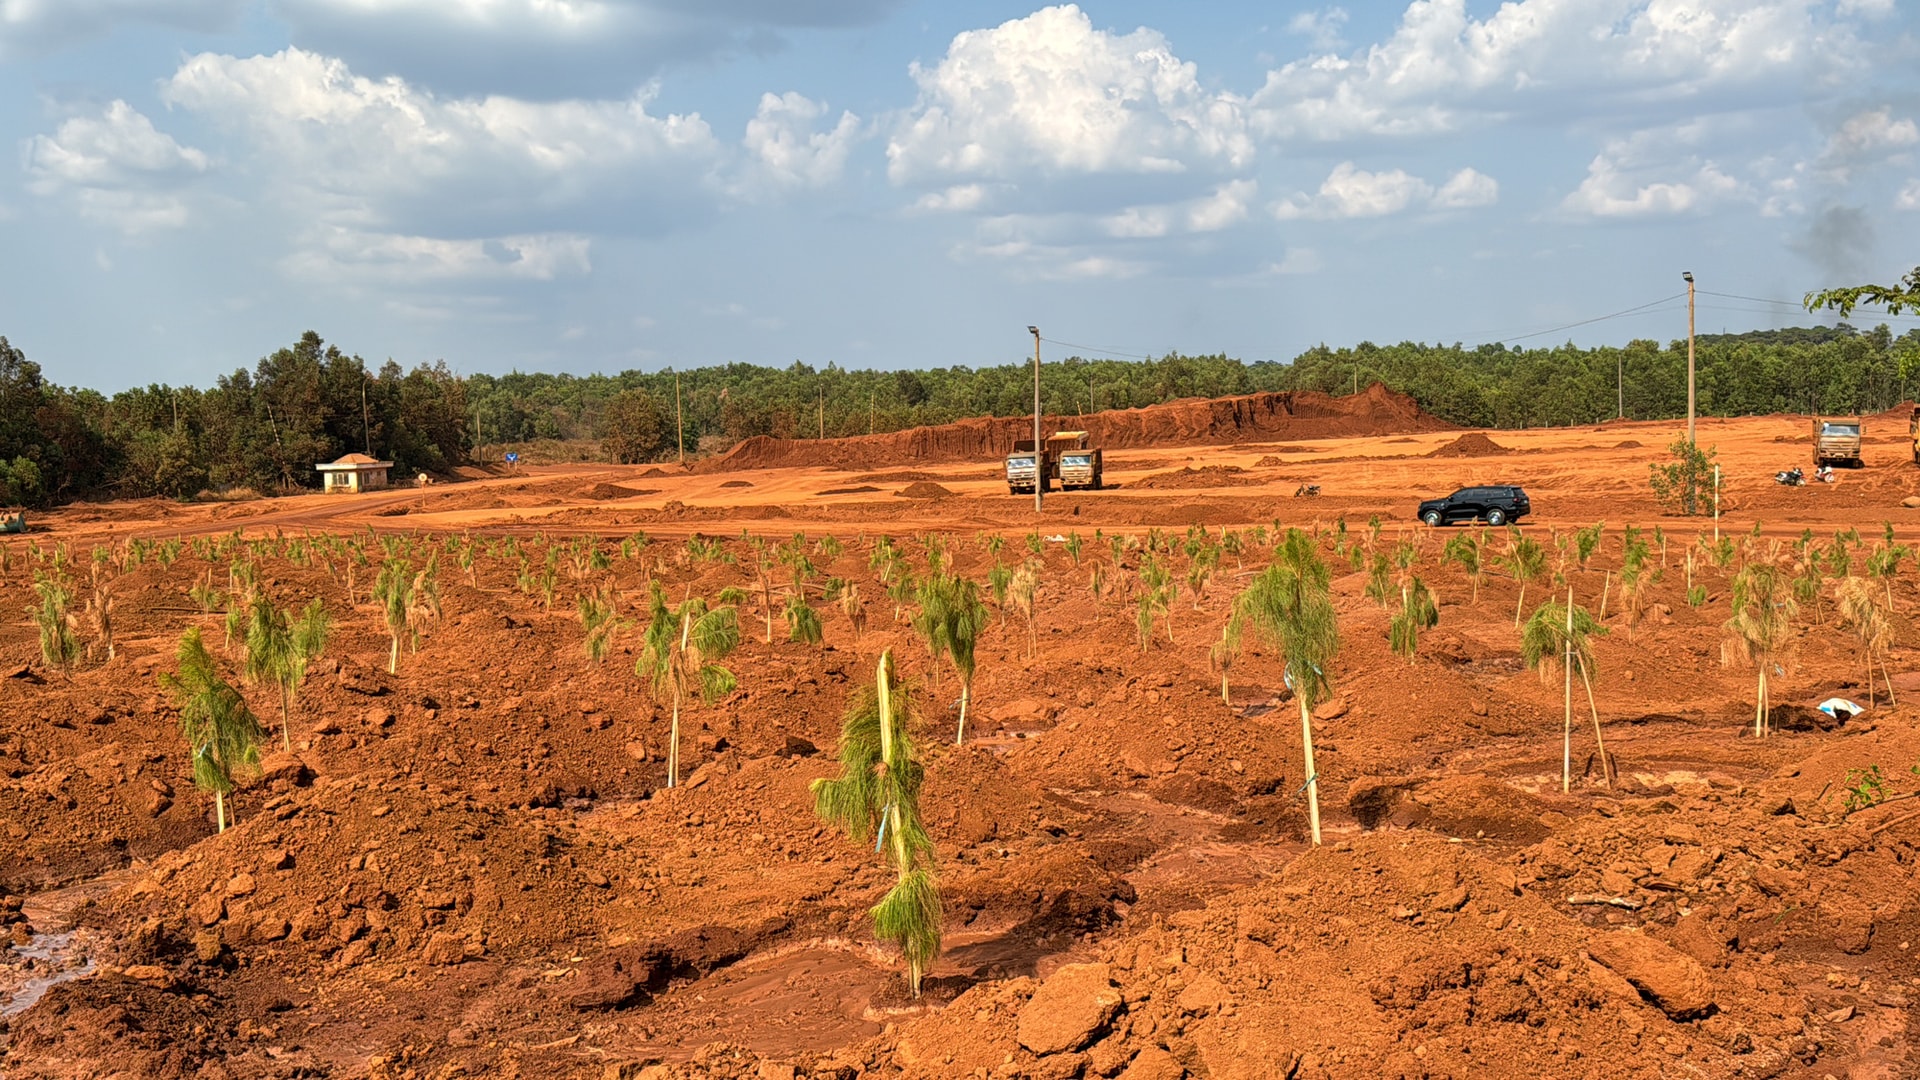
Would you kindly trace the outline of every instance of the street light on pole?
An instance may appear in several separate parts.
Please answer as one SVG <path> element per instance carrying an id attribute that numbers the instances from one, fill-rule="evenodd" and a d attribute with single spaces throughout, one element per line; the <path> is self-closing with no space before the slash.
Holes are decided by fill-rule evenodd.
<path id="1" fill-rule="evenodd" d="M 1695 282 L 1691 271 L 1685 271 L 1682 276 L 1687 285 L 1688 303 L 1688 356 L 1687 379 L 1687 439 L 1690 448 L 1697 445 L 1696 438 L 1695 325 Z"/>
<path id="2" fill-rule="evenodd" d="M 1034 339 L 1034 399 L 1033 422 L 1033 445 L 1035 468 L 1034 494 L 1035 498 L 1034 507 L 1037 514 L 1042 510 L 1046 473 L 1041 441 L 1041 388 L 1040 384 L 1041 344 L 1040 330 L 1031 324 L 1028 328 Z"/>

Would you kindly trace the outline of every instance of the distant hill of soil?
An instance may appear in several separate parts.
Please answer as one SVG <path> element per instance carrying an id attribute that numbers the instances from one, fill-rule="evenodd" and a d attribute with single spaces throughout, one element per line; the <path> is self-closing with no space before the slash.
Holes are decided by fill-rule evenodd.
<path id="1" fill-rule="evenodd" d="M 1425 412 L 1408 396 L 1375 384 L 1361 394 L 1337 397 L 1314 391 L 1275 392 L 1214 399 L 1193 399 L 1135 409 L 1113 410 L 1082 416 L 1050 416 L 1043 419 L 1045 431 L 1087 430 L 1096 446 L 1107 449 L 1230 444 L 1284 439 L 1313 439 L 1453 430 L 1455 426 Z M 899 465 L 993 460 L 1011 452 L 1016 441 L 1032 437 L 1030 416 L 971 419 L 890 433 L 822 440 L 756 437 L 745 440 L 726 454 L 696 466 L 701 473 L 796 466 L 867 470 Z"/>

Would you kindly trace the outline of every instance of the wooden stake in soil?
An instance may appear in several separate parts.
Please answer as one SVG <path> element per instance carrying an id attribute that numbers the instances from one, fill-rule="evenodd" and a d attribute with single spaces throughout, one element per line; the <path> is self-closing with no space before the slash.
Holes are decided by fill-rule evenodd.
<path id="1" fill-rule="evenodd" d="M 1566 611 L 1566 624 L 1565 651 L 1563 655 L 1564 677 L 1563 775 L 1563 793 L 1570 792 L 1571 734 L 1571 678 L 1573 666 L 1573 589 L 1569 587 Z"/>

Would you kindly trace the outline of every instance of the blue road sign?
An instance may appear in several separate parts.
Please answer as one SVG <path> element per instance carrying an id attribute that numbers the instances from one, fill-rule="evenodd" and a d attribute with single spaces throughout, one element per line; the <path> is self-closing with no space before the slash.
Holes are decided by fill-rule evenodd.
<path id="1" fill-rule="evenodd" d="M 505 461 L 509 464 L 517 464 L 519 460 L 519 454 L 516 452 L 507 452 L 505 455 Z"/>

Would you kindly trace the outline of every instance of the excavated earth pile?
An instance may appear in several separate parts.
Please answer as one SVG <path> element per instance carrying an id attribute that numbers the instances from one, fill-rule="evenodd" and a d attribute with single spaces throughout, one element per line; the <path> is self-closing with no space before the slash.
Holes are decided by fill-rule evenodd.
<path id="1" fill-rule="evenodd" d="M 1454 426 L 1423 411 L 1411 398 L 1374 383 L 1363 394 L 1337 397 L 1314 391 L 1275 392 L 1206 400 L 1188 400 L 1130 410 L 1112 410 L 1081 416 L 1043 417 L 1045 431 L 1086 430 L 1095 446 L 1110 449 L 1229 444 L 1277 439 L 1308 439 L 1443 431 Z M 700 464 L 697 471 L 710 472 L 790 466 L 808 466 L 855 470 L 880 469 L 909 462 L 920 464 L 974 461 L 1001 457 L 1013 451 L 1015 442 L 1033 437 L 1030 416 L 973 419 L 891 433 L 823 440 L 779 439 L 763 435 L 747 439 L 724 456 Z"/>

